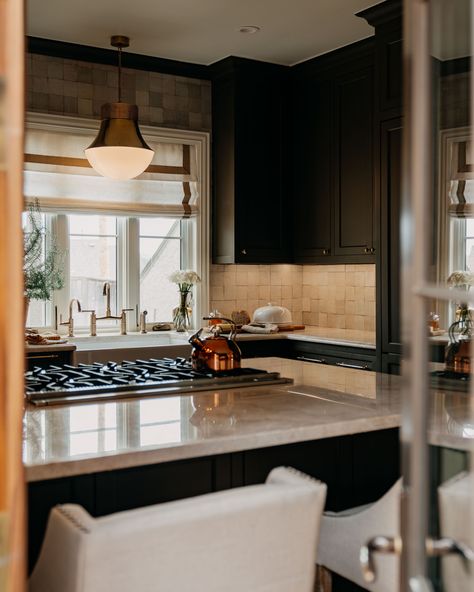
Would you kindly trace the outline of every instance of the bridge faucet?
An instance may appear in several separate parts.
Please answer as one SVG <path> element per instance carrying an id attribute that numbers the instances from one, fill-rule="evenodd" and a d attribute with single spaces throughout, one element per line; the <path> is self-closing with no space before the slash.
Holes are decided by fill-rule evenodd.
<path id="1" fill-rule="evenodd" d="M 74 329 L 73 306 L 76 302 L 78 312 L 82 312 L 81 305 L 78 299 L 74 298 L 70 300 L 69 307 L 69 316 L 68 321 L 62 322 L 62 315 L 60 315 L 60 321 L 59 325 L 68 327 L 68 336 L 73 338 L 74 334 Z"/>

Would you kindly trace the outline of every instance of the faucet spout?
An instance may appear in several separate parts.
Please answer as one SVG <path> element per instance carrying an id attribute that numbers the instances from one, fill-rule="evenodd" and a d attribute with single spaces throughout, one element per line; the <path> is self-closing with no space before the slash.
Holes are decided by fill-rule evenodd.
<path id="1" fill-rule="evenodd" d="M 70 300 L 69 307 L 69 319 L 73 318 L 72 317 L 73 304 L 76 303 L 78 312 L 82 312 L 81 305 L 78 299 L 74 298 Z"/>
<path id="2" fill-rule="evenodd" d="M 107 317 L 111 317 L 110 298 L 111 287 L 109 282 L 105 282 L 103 286 L 103 295 L 106 296 L 106 311 L 105 316 Z"/>

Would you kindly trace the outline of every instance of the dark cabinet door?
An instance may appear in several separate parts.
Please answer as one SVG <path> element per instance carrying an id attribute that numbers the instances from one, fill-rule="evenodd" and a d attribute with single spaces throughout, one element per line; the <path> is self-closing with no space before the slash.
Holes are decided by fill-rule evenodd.
<path id="1" fill-rule="evenodd" d="M 286 201 L 287 197 L 284 156 L 286 127 L 285 127 L 287 87 L 286 68 L 272 64 L 234 58 L 228 58 L 217 65 L 212 87 L 213 115 L 213 204 L 212 209 L 213 231 L 213 262 L 218 263 L 283 263 L 289 261 L 289 228 Z"/>
<path id="2" fill-rule="evenodd" d="M 336 119 L 336 139 L 334 161 L 334 204 L 335 210 L 334 241 L 334 255 L 368 255 L 367 262 L 374 260 L 373 219 L 373 206 L 374 202 L 373 177 L 373 67 L 368 67 L 342 76 L 337 79 L 335 87 Z"/>
<path id="3" fill-rule="evenodd" d="M 381 266 L 381 301 L 383 314 L 381 319 L 382 325 L 382 349 L 383 353 L 401 354 L 400 317 L 400 227 L 401 193 L 401 178 L 402 122 L 400 118 L 385 121 L 381 125 L 380 152 L 381 164 L 380 168 L 381 198 Z"/>
<path id="4" fill-rule="evenodd" d="M 294 217 L 293 231 L 294 245 L 294 257 L 296 262 L 324 262 L 330 258 L 332 237 L 332 163 L 333 141 L 333 86 L 329 80 L 314 77 L 296 80 L 293 86 L 292 98 L 293 126 L 291 139 L 292 153 L 291 167 L 292 173 L 291 180 L 292 206 Z"/>
<path id="5" fill-rule="evenodd" d="M 283 159 L 286 104 L 286 77 L 280 69 L 262 65 L 261 67 L 245 69 L 238 73 L 236 90 L 235 111 L 235 261 L 241 263 L 280 262 L 289 261 L 288 244 L 289 227 L 286 221 L 284 164 Z"/>

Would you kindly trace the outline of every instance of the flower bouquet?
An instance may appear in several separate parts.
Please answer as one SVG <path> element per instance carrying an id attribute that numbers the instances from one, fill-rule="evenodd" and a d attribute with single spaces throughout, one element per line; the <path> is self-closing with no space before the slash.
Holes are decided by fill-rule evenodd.
<path id="1" fill-rule="evenodd" d="M 173 273 L 169 278 L 170 282 L 177 284 L 180 296 L 180 301 L 178 306 L 173 311 L 173 321 L 176 331 L 183 332 L 189 328 L 190 324 L 190 318 L 192 311 L 190 304 L 192 293 L 192 287 L 201 281 L 200 277 L 195 271 L 187 270 L 180 270 Z"/>

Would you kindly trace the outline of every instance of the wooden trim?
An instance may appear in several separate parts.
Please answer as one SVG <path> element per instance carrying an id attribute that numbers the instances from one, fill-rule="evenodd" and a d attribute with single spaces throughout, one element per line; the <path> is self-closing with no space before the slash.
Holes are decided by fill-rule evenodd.
<path id="1" fill-rule="evenodd" d="M 24 158 L 25 162 L 39 164 L 46 164 L 62 166 L 88 168 L 92 168 L 88 160 L 84 158 L 67 157 L 48 155 L 43 155 L 26 153 Z M 190 173 L 190 145 L 183 145 L 183 166 L 150 165 L 144 172 L 149 173 L 157 173 L 175 175 L 186 175 Z"/>
<path id="2" fill-rule="evenodd" d="M 60 58 L 117 66 L 117 52 L 113 50 L 60 41 L 28 36 L 27 41 L 27 50 L 30 53 Z M 122 57 L 122 67 L 132 69 L 207 80 L 210 79 L 210 71 L 207 65 L 198 64 L 132 53 L 125 51 Z"/>
<path id="3" fill-rule="evenodd" d="M 22 425 L 24 398 L 24 309 L 23 286 L 23 239 L 21 230 L 23 149 L 24 107 L 24 3 L 17 0 L 0 0 L 0 115 L 0 146 L 6 146 L 5 150 L 0 151 L 0 384 L 0 589 L 6 592 L 24 592 L 26 584 L 25 476 L 22 461 Z"/>

